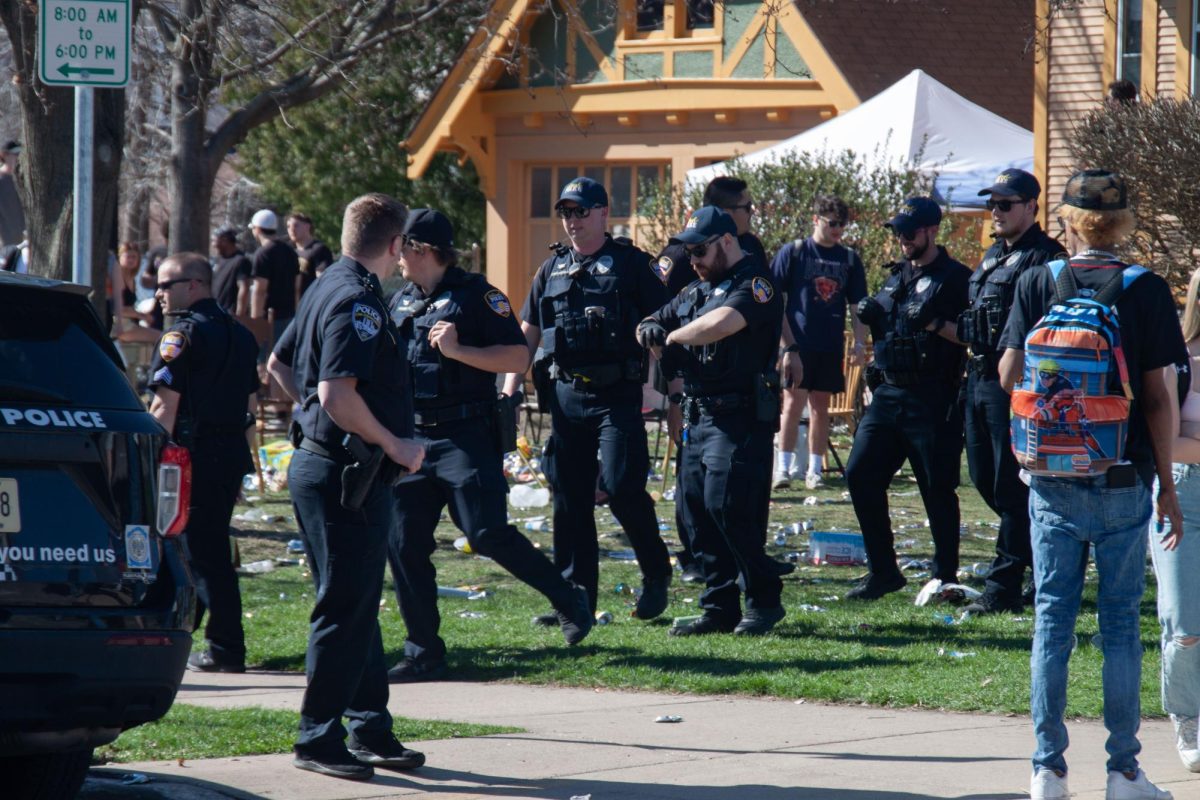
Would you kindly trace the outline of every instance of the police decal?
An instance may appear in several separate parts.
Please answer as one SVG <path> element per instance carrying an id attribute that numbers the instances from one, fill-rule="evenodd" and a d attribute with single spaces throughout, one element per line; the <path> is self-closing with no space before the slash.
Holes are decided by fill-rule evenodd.
<path id="1" fill-rule="evenodd" d="M 762 304 L 769 302 L 773 296 L 774 291 L 770 281 L 762 277 L 754 277 L 751 282 L 751 292 L 755 302 Z"/>
<path id="2" fill-rule="evenodd" d="M 487 304 L 493 312 L 502 317 L 509 317 L 511 314 L 511 306 L 506 296 L 500 291 L 495 289 L 485 294 L 485 300 Z"/>
<path id="3" fill-rule="evenodd" d="M 168 331 L 161 339 L 159 345 L 159 353 L 164 362 L 170 362 L 181 355 L 187 344 L 187 338 L 181 331 Z"/>
<path id="4" fill-rule="evenodd" d="M 653 266 L 656 273 L 665 285 L 674 266 L 673 260 L 666 256 L 661 256 Z"/>
<path id="5" fill-rule="evenodd" d="M 607 255 L 605 255 L 596 260 L 596 272 L 599 274 L 606 274 L 611 271 L 613 265 L 613 261 L 611 257 Z"/>
<path id="6" fill-rule="evenodd" d="M 916 292 L 922 294 L 928 290 L 932 282 L 931 278 L 927 276 L 923 276 L 916 282 Z"/>
<path id="7" fill-rule="evenodd" d="M 359 338 L 365 342 L 373 338 L 379 333 L 382 323 L 381 314 L 374 308 L 364 303 L 355 303 L 352 309 L 352 320 L 355 331 Z"/>
<path id="8" fill-rule="evenodd" d="M 156 371 L 153 375 L 153 381 L 170 386 L 173 381 L 173 375 L 170 370 L 169 367 L 164 365 L 163 367 Z"/>

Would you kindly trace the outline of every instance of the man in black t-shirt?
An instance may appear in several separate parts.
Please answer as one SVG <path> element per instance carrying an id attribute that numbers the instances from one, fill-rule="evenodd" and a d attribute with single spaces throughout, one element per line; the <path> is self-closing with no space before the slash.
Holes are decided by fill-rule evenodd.
<path id="1" fill-rule="evenodd" d="M 249 259 L 238 246 L 236 229 L 224 226 L 213 235 L 213 248 L 217 254 L 213 261 L 213 278 L 212 293 L 217 302 L 227 313 L 237 316 L 244 316 L 249 313 L 250 301 L 250 285 L 252 266 Z"/>
<path id="2" fill-rule="evenodd" d="M 273 341 L 278 341 L 288 323 L 295 314 L 300 292 L 299 261 L 295 251 L 285 243 L 276 239 L 277 218 L 273 211 L 264 209 L 255 213 L 249 225 L 259 246 L 252 259 L 251 314 L 253 318 L 270 318 L 272 322 Z"/>
<path id="3" fill-rule="evenodd" d="M 301 296 L 334 260 L 333 255 L 328 246 L 313 235 L 313 223 L 311 217 L 301 212 L 292 212 L 286 219 L 287 231 L 298 256 L 301 283 L 300 288 Z"/>
<path id="4" fill-rule="evenodd" d="M 1108 757 L 1108 797 L 1171 797 L 1150 783 L 1137 764 L 1142 650 L 1139 639 L 1140 601 L 1144 590 L 1148 524 L 1155 506 L 1160 527 L 1166 517 L 1172 525 L 1162 544 L 1173 550 L 1182 531 L 1182 516 L 1171 473 L 1172 408 L 1162 369 L 1188 358 L 1168 283 L 1147 270 L 1133 276 L 1112 251 L 1135 227 L 1122 177 L 1108 171 L 1088 170 L 1075 174 L 1067 183 L 1061 208 L 1068 251 L 1075 254 L 1061 270 L 1074 278 L 1074 297 L 1091 297 L 1116 276 L 1125 276 L 1126 286 L 1114 303 L 1131 395 L 1124 460 L 1097 476 L 1066 477 L 1033 475 L 1030 483 L 1031 537 L 1036 598 L 1036 620 L 1031 661 L 1031 710 L 1037 743 L 1031 789 L 1032 798 L 1066 798 L 1066 724 L 1067 671 L 1089 556 L 1093 550 L 1099 577 L 1098 609 L 1105 664 L 1103 684 Z M 1036 372 L 1057 372 L 1060 365 L 1026 360 L 1025 343 L 1029 332 L 1057 300 L 1055 279 L 1050 266 L 1035 266 L 1024 272 L 1017 282 L 1012 309 L 998 346 L 1004 349 L 999 368 L 1001 383 L 1008 392 L 1020 381 L 1023 388 L 1043 392 L 1046 384 Z M 1157 497 L 1151 498 L 1154 475 L 1159 479 Z"/>

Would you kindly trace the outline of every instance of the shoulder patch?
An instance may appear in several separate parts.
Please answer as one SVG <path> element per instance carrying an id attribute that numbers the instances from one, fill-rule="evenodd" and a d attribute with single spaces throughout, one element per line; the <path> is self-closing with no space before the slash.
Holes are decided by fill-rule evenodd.
<path id="1" fill-rule="evenodd" d="M 365 342 L 373 338 L 379 333 L 382 323 L 381 315 L 378 310 L 369 305 L 362 303 L 355 303 L 352 309 L 352 320 L 355 331 L 359 338 Z"/>
<path id="2" fill-rule="evenodd" d="M 751 282 L 751 290 L 753 298 L 758 303 L 764 304 L 768 302 L 772 299 L 774 292 L 773 286 L 768 279 L 761 277 L 754 277 Z"/>
<path id="3" fill-rule="evenodd" d="M 186 335 L 180 331 L 169 331 L 160 339 L 159 346 L 159 353 L 164 362 L 169 362 L 177 358 L 182 354 L 188 343 Z"/>
<path id="4" fill-rule="evenodd" d="M 674 266 L 673 260 L 667 256 L 661 256 L 653 265 L 654 270 L 665 285 Z"/>
<path id="5" fill-rule="evenodd" d="M 507 297 L 499 290 L 494 289 L 485 294 L 485 301 L 492 311 L 498 315 L 503 317 L 507 317 L 511 316 L 511 306 Z"/>

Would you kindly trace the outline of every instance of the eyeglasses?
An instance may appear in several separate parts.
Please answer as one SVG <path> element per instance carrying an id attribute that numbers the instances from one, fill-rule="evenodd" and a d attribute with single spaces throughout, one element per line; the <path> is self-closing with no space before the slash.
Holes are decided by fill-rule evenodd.
<path id="1" fill-rule="evenodd" d="M 743 210 L 748 214 L 754 214 L 754 204 L 752 201 L 744 204 L 728 206 L 723 209 L 729 212 L 737 210 Z"/>
<path id="2" fill-rule="evenodd" d="M 998 200 L 988 199 L 985 204 L 988 211 L 998 210 L 1006 214 L 1012 209 L 1014 205 L 1023 204 L 1028 201 L 1022 200 Z"/>
<path id="3" fill-rule="evenodd" d="M 588 218 L 592 209 L 580 206 L 569 207 L 567 206 L 560 206 L 554 210 L 557 217 L 565 220 L 574 217 L 580 219 Z"/>
<path id="4" fill-rule="evenodd" d="M 916 229 L 911 231 L 907 231 L 895 230 L 897 238 L 903 239 L 905 241 L 911 242 L 915 240 L 920 229 Z"/>
<path id="5" fill-rule="evenodd" d="M 167 291 L 173 286 L 177 284 L 189 282 L 198 279 L 185 277 L 183 277 L 156 283 L 156 291 Z"/>
<path id="6" fill-rule="evenodd" d="M 402 246 L 411 250 L 417 255 L 422 255 L 428 247 L 428 245 L 403 235 L 402 240 Z"/>
<path id="7" fill-rule="evenodd" d="M 848 224 L 848 220 L 845 218 L 839 218 L 831 219 L 822 217 L 821 219 L 831 228 L 843 228 Z"/>
<path id="8" fill-rule="evenodd" d="M 710 238 L 704 242 L 694 246 L 684 248 L 685 252 L 691 259 L 702 258 L 706 255 L 710 246 L 714 244 L 720 236 Z"/>

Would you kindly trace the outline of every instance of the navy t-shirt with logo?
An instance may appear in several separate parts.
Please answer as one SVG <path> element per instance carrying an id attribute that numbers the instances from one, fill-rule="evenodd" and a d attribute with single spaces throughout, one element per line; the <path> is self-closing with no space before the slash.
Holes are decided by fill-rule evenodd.
<path id="1" fill-rule="evenodd" d="M 827 248 L 819 245 L 811 237 L 784 245 L 771 264 L 771 274 L 776 284 L 786 295 L 785 318 L 795 340 L 802 350 L 818 352 L 842 352 L 844 345 L 844 330 L 848 303 L 856 304 L 866 296 L 865 269 L 857 253 L 852 249 L 839 245 Z"/>

